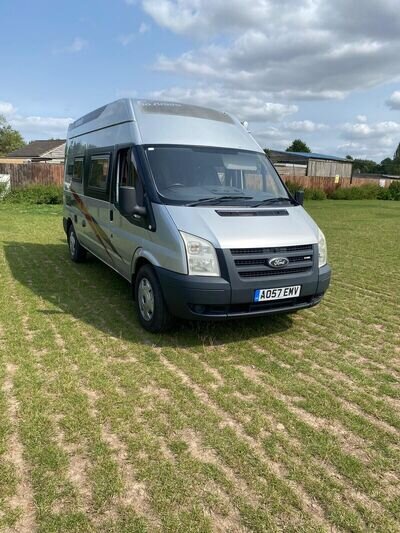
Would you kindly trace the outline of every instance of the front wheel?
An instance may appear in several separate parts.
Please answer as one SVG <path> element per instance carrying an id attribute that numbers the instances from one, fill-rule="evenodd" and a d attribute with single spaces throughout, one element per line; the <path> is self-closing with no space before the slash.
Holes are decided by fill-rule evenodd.
<path id="1" fill-rule="evenodd" d="M 158 279 L 153 269 L 150 265 L 145 265 L 140 268 L 135 280 L 135 305 L 139 320 L 142 326 L 148 331 L 155 333 L 165 331 L 170 328 L 173 322 L 172 316 L 166 306 Z"/>
<path id="2" fill-rule="evenodd" d="M 71 224 L 68 230 L 68 242 L 70 257 L 72 261 L 77 262 L 81 262 L 85 260 L 86 256 L 86 251 L 81 245 L 78 240 L 75 230 L 72 224 Z"/>

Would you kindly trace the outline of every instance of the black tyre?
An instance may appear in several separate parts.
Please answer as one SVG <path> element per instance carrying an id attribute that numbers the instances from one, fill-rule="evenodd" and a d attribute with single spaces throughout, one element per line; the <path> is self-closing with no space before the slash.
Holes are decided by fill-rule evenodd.
<path id="1" fill-rule="evenodd" d="M 145 265 L 140 268 L 135 280 L 135 286 L 134 290 L 135 300 L 135 305 L 139 320 L 145 330 L 155 333 L 165 331 L 169 329 L 173 323 L 173 318 L 166 306 L 158 279 L 153 269 L 150 265 Z"/>
<path id="2" fill-rule="evenodd" d="M 86 253 L 87 255 L 86 249 L 82 247 L 77 238 L 76 233 L 72 224 L 71 224 L 68 230 L 68 243 L 70 255 L 71 260 L 75 262 L 83 262 L 86 258 Z"/>

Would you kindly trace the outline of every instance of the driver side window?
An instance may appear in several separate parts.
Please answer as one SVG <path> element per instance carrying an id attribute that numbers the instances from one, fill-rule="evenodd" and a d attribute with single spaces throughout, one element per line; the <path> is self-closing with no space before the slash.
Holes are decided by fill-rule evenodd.
<path id="1" fill-rule="evenodd" d="M 118 151 L 117 160 L 117 172 L 116 189 L 115 193 L 116 203 L 119 203 L 119 192 L 121 187 L 128 187 L 135 188 L 138 202 L 142 202 L 143 193 L 143 189 L 141 181 L 139 178 L 131 148 L 124 148 Z"/>
<path id="2" fill-rule="evenodd" d="M 137 184 L 137 174 L 136 169 L 132 161 L 132 154 L 130 148 L 126 148 L 119 151 L 118 156 L 118 187 L 131 187 L 136 188 Z"/>

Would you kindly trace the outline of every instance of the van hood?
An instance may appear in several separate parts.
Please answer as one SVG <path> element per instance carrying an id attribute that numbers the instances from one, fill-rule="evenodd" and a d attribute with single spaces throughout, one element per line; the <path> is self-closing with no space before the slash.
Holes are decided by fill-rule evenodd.
<path id="1" fill-rule="evenodd" d="M 255 208 L 209 206 L 200 207 L 176 206 L 166 205 L 167 209 L 178 229 L 205 239 L 211 242 L 215 247 L 226 249 L 231 248 L 270 247 L 293 246 L 307 244 L 314 244 L 318 242 L 318 226 L 301 206 L 276 207 L 259 209 Z M 234 213 L 254 213 L 255 210 L 264 212 L 269 211 L 272 216 L 243 216 Z M 288 215 L 278 216 L 271 214 L 277 211 L 286 211 Z M 229 216 L 221 216 L 220 212 L 230 212 Z"/>

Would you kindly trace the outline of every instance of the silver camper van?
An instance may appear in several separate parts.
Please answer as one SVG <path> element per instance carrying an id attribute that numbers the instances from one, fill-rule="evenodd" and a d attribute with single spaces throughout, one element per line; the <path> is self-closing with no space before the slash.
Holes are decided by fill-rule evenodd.
<path id="1" fill-rule="evenodd" d="M 271 313 L 290 312 L 313 306 L 320 302 L 330 282 L 331 271 L 327 261 L 327 249 L 324 235 L 302 206 L 302 193 L 292 197 L 262 149 L 239 121 L 228 113 L 192 105 L 159 101 L 122 99 L 95 110 L 72 123 L 69 128 L 66 150 L 63 223 L 68 240 L 70 256 L 73 261 L 83 261 L 88 251 L 112 268 L 132 284 L 134 300 L 140 322 L 148 331 L 162 331 L 171 324 L 173 318 L 216 320 L 267 315 Z"/>

